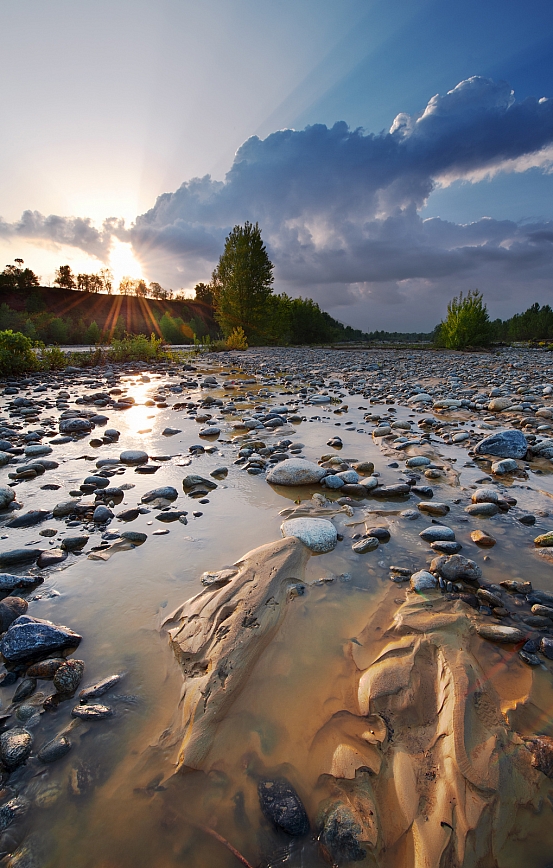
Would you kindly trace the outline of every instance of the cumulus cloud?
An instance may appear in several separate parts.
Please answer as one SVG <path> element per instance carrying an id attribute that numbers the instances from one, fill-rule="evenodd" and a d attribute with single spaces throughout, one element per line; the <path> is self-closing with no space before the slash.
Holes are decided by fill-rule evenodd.
<path id="1" fill-rule="evenodd" d="M 116 236 L 125 241 L 126 232 L 123 221 L 116 218 L 109 218 L 105 220 L 100 230 L 95 227 L 89 218 L 72 217 L 70 218 L 53 215 L 45 216 L 36 211 L 26 210 L 19 221 L 12 223 L 7 223 L 0 218 L 0 237 L 41 241 L 56 245 L 67 245 L 76 247 L 91 255 L 103 260 L 107 259 L 112 236 Z"/>
<path id="2" fill-rule="evenodd" d="M 313 296 L 338 316 L 368 326 L 375 310 L 385 321 L 392 310 L 396 319 L 401 308 L 405 328 L 416 321 L 416 327 L 430 326 L 439 316 L 443 302 L 457 289 L 479 286 L 488 297 L 505 300 L 512 313 L 514 295 L 529 284 L 544 298 L 553 261 L 553 223 L 523 225 L 484 218 L 465 226 L 437 219 L 423 220 L 419 213 L 434 188 L 459 179 L 477 180 L 501 171 L 523 171 L 537 165 L 547 172 L 553 165 L 553 99 L 517 99 L 507 83 L 473 76 L 442 96 L 436 94 L 418 115 L 398 114 L 389 131 L 374 135 L 339 122 L 330 128 L 318 123 L 303 130 L 280 130 L 262 140 L 254 136 L 241 145 L 223 182 L 207 176 L 186 181 L 177 191 L 160 196 L 151 210 L 138 217 L 129 231 L 109 220 L 99 232 L 89 222 L 26 214 L 17 227 L 0 224 L 0 233 L 18 232 L 74 244 L 96 254 L 106 250 L 112 233 L 131 241 L 145 267 L 165 267 L 164 279 L 186 285 L 208 277 L 234 224 L 258 220 L 276 269 L 276 289 Z M 526 292 L 517 307 L 529 300 Z"/>

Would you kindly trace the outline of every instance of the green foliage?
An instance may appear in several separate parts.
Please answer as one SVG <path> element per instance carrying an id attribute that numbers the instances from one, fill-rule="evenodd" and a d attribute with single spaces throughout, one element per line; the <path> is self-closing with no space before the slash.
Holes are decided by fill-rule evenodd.
<path id="1" fill-rule="evenodd" d="M 121 340 L 113 340 L 109 352 L 109 359 L 114 362 L 137 361 L 154 361 L 164 358 L 163 347 L 163 340 L 157 337 L 152 333 L 149 339 L 143 335 L 127 335 Z"/>
<path id="2" fill-rule="evenodd" d="M 31 340 L 20 332 L 14 332 L 11 330 L 0 331 L 0 374 L 2 376 L 37 370 L 39 367 L 39 361 L 33 349 Z"/>
<path id="3" fill-rule="evenodd" d="M 95 344 L 99 343 L 101 336 L 101 331 L 95 320 L 88 327 L 86 331 L 84 336 L 85 342 L 91 344 Z"/>
<path id="4" fill-rule="evenodd" d="M 30 269 L 20 267 L 24 264 L 22 259 L 14 260 L 18 265 L 6 265 L 4 269 L 0 274 L 0 290 L 11 291 L 22 293 L 28 292 L 32 287 L 40 285 L 40 278 Z"/>
<path id="5" fill-rule="evenodd" d="M 521 314 L 516 314 L 506 321 L 496 320 L 492 323 L 494 341 L 510 341 L 545 340 L 553 338 L 553 311 L 548 304 L 541 306 L 535 303 Z"/>
<path id="6" fill-rule="evenodd" d="M 238 350 L 245 351 L 248 347 L 246 335 L 241 327 L 236 327 L 226 339 L 226 345 L 229 350 Z"/>
<path id="7" fill-rule="evenodd" d="M 213 307 L 214 299 L 214 294 L 211 285 L 203 283 L 198 283 L 195 287 L 195 300 Z"/>
<path id="8" fill-rule="evenodd" d="M 185 324 L 182 318 L 178 317 L 172 317 L 169 312 L 165 312 L 159 322 L 159 326 L 164 339 L 167 343 L 174 344 L 180 344 L 192 338 L 192 331 L 190 327 Z"/>
<path id="9" fill-rule="evenodd" d="M 243 227 L 237 224 L 226 239 L 224 251 L 213 274 L 212 286 L 214 296 L 215 316 L 225 336 L 229 336 L 235 328 L 242 327 L 249 343 L 262 343 L 266 325 L 267 303 L 272 294 L 273 266 L 269 259 L 261 237 L 259 226 L 246 222 Z"/>
<path id="10" fill-rule="evenodd" d="M 59 347 L 52 347 L 50 348 L 43 348 L 40 353 L 40 365 L 43 370 L 63 370 L 68 363 L 66 355 Z"/>
<path id="11" fill-rule="evenodd" d="M 189 326 L 193 334 L 197 338 L 205 337 L 208 333 L 208 329 L 202 319 L 198 317 L 194 317 L 189 321 Z"/>
<path id="12" fill-rule="evenodd" d="M 68 265 L 61 265 L 56 271 L 56 277 L 53 283 L 61 288 L 70 289 L 76 288 L 76 282 L 71 267 Z"/>
<path id="13" fill-rule="evenodd" d="M 492 330 L 486 306 L 482 294 L 477 290 L 467 292 L 467 296 L 463 298 L 463 293 L 451 300 L 448 305 L 448 313 L 446 318 L 440 325 L 435 338 L 436 345 L 452 349 L 463 349 L 467 347 L 486 346 L 491 342 Z"/>
<path id="14" fill-rule="evenodd" d="M 67 343 L 69 332 L 67 324 L 63 319 L 57 317 L 52 319 L 49 325 L 48 336 L 50 342 L 57 344 Z"/>

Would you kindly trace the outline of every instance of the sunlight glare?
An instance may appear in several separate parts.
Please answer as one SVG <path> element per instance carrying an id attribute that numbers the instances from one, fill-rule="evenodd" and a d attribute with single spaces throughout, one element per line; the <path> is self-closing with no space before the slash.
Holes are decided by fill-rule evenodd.
<path id="1" fill-rule="evenodd" d="M 109 265 L 114 277 L 113 284 L 116 291 L 123 277 L 130 277 L 134 279 L 139 279 L 144 277 L 140 262 L 136 258 L 133 252 L 131 244 L 114 239 L 110 253 L 110 258 Z"/>

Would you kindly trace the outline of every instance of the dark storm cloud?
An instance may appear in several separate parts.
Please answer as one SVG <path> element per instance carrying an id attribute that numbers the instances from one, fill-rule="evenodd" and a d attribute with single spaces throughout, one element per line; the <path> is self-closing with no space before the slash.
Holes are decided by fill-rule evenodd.
<path id="1" fill-rule="evenodd" d="M 107 257 L 112 236 L 123 237 L 125 233 L 123 222 L 115 218 L 105 220 L 101 230 L 97 229 L 89 218 L 67 218 L 55 215 L 44 216 L 38 212 L 26 210 L 19 221 L 12 223 L 7 223 L 0 219 L 0 237 L 36 240 L 77 247 L 93 256 L 103 259 Z"/>

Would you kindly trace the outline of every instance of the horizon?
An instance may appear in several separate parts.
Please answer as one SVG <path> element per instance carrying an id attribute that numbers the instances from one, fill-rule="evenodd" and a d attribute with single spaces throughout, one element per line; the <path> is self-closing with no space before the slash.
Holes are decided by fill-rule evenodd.
<path id="1" fill-rule="evenodd" d="M 258 220 L 275 270 L 275 292 L 312 298 L 337 320 L 365 331 L 424 331 L 444 317 L 449 299 L 476 287 L 483 293 L 491 319 L 505 319 L 534 303 L 552 302 L 553 246 L 553 117 L 552 8 L 535 0 L 522 11 L 514 3 L 464 4 L 345 2 L 338 11 L 331 2 L 271 5 L 217 0 L 201 8 L 168 0 L 154 10 L 144 1 L 75 9 L 65 0 L 57 0 L 46 10 L 26 0 L 3 6 L 4 26 L 25 29 L 30 64 L 3 87 L 7 115 L 17 117 L 19 133 L 1 142 L 3 190 L 0 211 L 0 248 L 7 264 L 19 256 L 48 284 L 60 263 L 87 274 L 111 267 L 117 282 L 124 275 L 191 292 L 197 282 L 208 282 L 232 225 Z M 157 60 L 138 69 L 131 61 L 139 52 Z M 8 45 L 6 64 L 16 64 L 15 45 Z"/>

